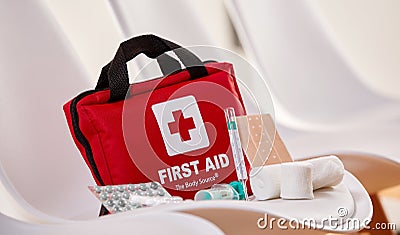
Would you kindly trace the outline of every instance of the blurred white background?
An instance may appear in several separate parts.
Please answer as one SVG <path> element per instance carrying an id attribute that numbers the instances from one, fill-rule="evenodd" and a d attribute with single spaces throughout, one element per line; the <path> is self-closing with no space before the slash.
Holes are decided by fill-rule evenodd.
<path id="1" fill-rule="evenodd" d="M 394 0 L 309 0 L 310 4 L 315 12 L 319 17 L 327 33 L 341 55 L 358 75 L 360 79 L 372 89 L 386 96 L 400 100 L 400 1 Z M 91 84 L 95 84 L 101 67 L 111 59 L 120 41 L 125 39 L 114 12 L 109 8 L 114 2 L 90 0 L 86 1 L 72 0 L 46 0 L 47 5 L 53 14 L 56 21 L 62 28 L 89 74 Z M 212 39 L 213 45 L 232 50 L 240 54 L 243 53 L 226 10 L 223 0 L 190 0 L 185 3 L 197 14 L 201 24 L 205 25 L 206 33 Z M 142 22 L 137 23 L 137 34 L 144 33 L 153 33 L 161 35 L 189 46 L 195 42 L 202 42 L 195 38 L 191 40 L 184 37 L 178 31 L 175 35 L 174 30 L 182 26 L 185 22 L 180 22 L 165 29 L 167 31 L 154 31 L 150 23 Z M 131 4 L 139 9 L 143 8 L 144 13 L 154 17 L 144 5 L 150 5 L 157 6 L 157 2 L 144 4 L 143 1 L 133 0 Z M 388 210 L 389 216 L 394 217 L 393 211 L 400 210 L 398 201 L 390 198 L 385 201 L 388 208 L 398 208 L 392 210 Z M 126 9 L 127 13 L 138 14 L 132 9 Z M 153 19 L 153 23 L 164 19 Z M 131 64 L 130 73 L 135 69 Z M 131 22 L 131 27 L 135 27 L 135 22 Z M 257 27 L 263 27 L 262 23 Z M 149 20 L 144 17 L 143 21 Z"/>
<path id="2" fill-rule="evenodd" d="M 63 52 L 48 53 L 57 64 L 52 71 L 60 69 L 62 74 L 57 74 L 58 79 L 79 75 L 66 82 L 70 90 L 63 91 L 58 98 L 50 101 L 46 95 L 41 94 L 41 111 L 48 112 L 48 120 L 43 120 L 41 113 L 27 110 L 31 105 L 27 97 L 21 97 L 18 89 L 23 85 L 27 91 L 35 90 L 39 83 L 25 83 L 26 75 L 23 70 L 18 73 L 20 81 L 12 80 L 7 82 L 14 84 L 13 90 L 4 88 L 2 94 L 7 98 L 20 97 L 12 104 L 8 104 L 2 95 L 2 110 L 10 111 L 2 113 L 2 164 L 18 190 L 30 204 L 42 208 L 46 212 L 57 215 L 61 210 L 56 203 L 68 197 L 69 202 L 75 199 L 73 193 L 64 195 L 56 190 L 49 192 L 50 201 L 45 201 L 37 189 L 45 189 L 57 179 L 62 180 L 71 176 L 70 169 L 75 169 L 86 176 L 84 186 L 91 182 L 91 178 L 70 137 L 61 109 L 62 104 L 82 90 L 87 90 L 93 88 L 98 78 L 101 68 L 111 60 L 120 42 L 133 36 L 146 33 L 153 33 L 187 46 L 207 44 L 224 48 L 249 57 L 242 48 L 226 9 L 226 4 L 230 0 L 175 0 L 171 1 L 155 0 L 105 0 L 101 1 L 97 0 L 38 0 L 34 5 L 41 5 L 34 9 L 40 13 L 45 12 L 43 19 L 38 19 L 38 24 L 51 18 L 49 24 L 54 37 L 43 35 L 34 38 L 41 41 L 63 38 L 59 44 L 66 45 Z M 304 0 L 313 12 L 335 49 L 345 63 L 356 76 L 372 90 L 381 95 L 400 100 L 400 0 Z M 386 194 L 383 202 L 390 219 L 400 223 L 400 190 Z M 36 72 L 43 83 L 54 78 L 40 77 L 41 72 L 34 62 L 25 61 L 26 67 Z M 53 164 L 59 167 L 57 173 L 45 168 L 38 173 L 42 166 L 36 157 L 41 157 L 48 164 Z M 20 171 L 20 161 L 19 157 L 30 158 L 23 175 Z M 17 12 L 7 14 L 8 19 L 18 21 L 18 15 L 23 13 Z M 130 74 L 137 72 L 137 65 L 130 63 Z M 39 57 L 38 61 L 47 65 L 50 58 Z M 72 184 L 82 176 L 78 174 L 67 182 Z M 63 61 L 63 56 L 69 56 L 69 61 L 64 65 L 57 60 Z M 266 26 L 263 21 L 255 26 L 261 29 Z M 53 50 L 59 43 L 51 42 Z M 28 9 L 24 9 L 25 14 L 30 17 Z M 44 41 L 35 50 L 44 47 Z M 54 85 L 65 86 L 53 80 Z M 0 35 L 6 35 L 10 32 L 2 31 Z M 5 54 L 3 61 L 10 62 Z M 17 57 L 10 48 L 10 55 Z M 40 129 L 41 135 L 37 135 L 36 129 Z M 46 141 L 54 141 L 51 147 Z M 4 19 L 3 23 L 13 29 Z M 19 48 L 16 42 L 12 48 Z M 57 176 L 52 180 L 49 174 Z M 18 5 L 8 4 L 18 9 Z M 190 10 L 190 14 L 184 11 L 182 9 Z M 58 92 L 50 90 L 51 95 Z M 16 34 L 21 32 L 9 30 Z M 50 127 L 45 130 L 41 126 Z M 14 42 L 10 35 L 9 41 Z M 286 64 L 289 69 L 292 64 Z M 56 132 L 56 137 L 50 136 Z M 63 191 L 69 191 L 66 186 Z"/>
<path id="3" fill-rule="evenodd" d="M 321 16 L 327 32 L 342 54 L 359 74 L 362 79 L 373 89 L 391 97 L 400 98 L 400 15 L 398 11 L 400 7 L 400 1 L 394 0 L 384 0 L 380 1 L 370 0 L 310 0 L 315 7 L 315 11 Z M 108 1 L 89 0 L 85 1 L 73 0 L 68 1 L 58 0 L 44 0 L 53 14 L 57 22 L 62 28 L 92 79 L 92 84 L 94 84 L 99 74 L 99 69 L 111 59 L 119 43 L 125 38 L 123 35 Z M 214 41 L 214 45 L 241 53 L 240 47 L 236 43 L 236 39 L 222 0 L 189 0 L 190 5 L 197 14 Z M 153 32 L 145 28 L 146 23 L 140 22 L 138 26 L 138 34 Z M 139 9 L 143 6 L 143 1 L 133 0 L 133 4 Z M 181 25 L 174 25 L 167 29 L 172 35 L 174 30 Z M 182 41 L 179 36 L 171 40 Z M 159 31 L 154 33 L 162 35 Z M 259 27 L 264 27 L 261 23 Z"/>

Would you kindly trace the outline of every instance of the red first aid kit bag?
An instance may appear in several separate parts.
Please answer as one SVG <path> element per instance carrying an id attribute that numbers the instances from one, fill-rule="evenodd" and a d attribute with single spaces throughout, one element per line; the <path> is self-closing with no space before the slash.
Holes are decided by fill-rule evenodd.
<path id="1" fill-rule="evenodd" d="M 196 191 L 220 183 L 228 183 L 237 180 L 224 111 L 227 107 L 233 107 L 237 115 L 245 115 L 245 110 L 234 74 L 232 64 L 223 62 L 203 62 L 190 51 L 162 38 L 152 35 L 144 35 L 122 42 L 113 60 L 102 69 L 96 88 L 82 93 L 64 105 L 64 110 L 72 136 L 98 185 L 110 185 L 136 183 L 155 181 L 159 182 L 173 195 L 192 200 Z M 126 63 L 141 53 L 151 58 L 156 58 L 164 77 L 152 79 L 130 85 Z M 166 51 L 173 51 L 185 67 L 181 70 L 181 64 L 171 56 L 167 55 Z"/>

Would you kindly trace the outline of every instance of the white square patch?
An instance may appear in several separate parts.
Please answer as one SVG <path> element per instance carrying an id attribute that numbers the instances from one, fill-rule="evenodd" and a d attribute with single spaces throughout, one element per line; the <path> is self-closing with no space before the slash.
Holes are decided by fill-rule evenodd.
<path id="1" fill-rule="evenodd" d="M 204 148 L 209 146 L 209 141 L 205 126 L 198 106 L 194 96 L 187 96 L 152 105 L 152 110 L 155 116 L 162 135 L 167 152 L 169 156 L 177 155 Z"/>

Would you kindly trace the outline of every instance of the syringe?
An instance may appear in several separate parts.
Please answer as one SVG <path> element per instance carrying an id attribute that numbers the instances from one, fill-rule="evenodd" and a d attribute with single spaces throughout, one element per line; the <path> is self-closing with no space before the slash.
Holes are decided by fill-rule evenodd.
<path id="1" fill-rule="evenodd" d="M 235 112 L 234 108 L 230 107 L 229 107 L 225 109 L 225 113 L 230 141 L 231 147 L 232 149 L 235 166 L 238 179 L 241 183 L 242 184 L 245 196 L 245 200 L 248 200 L 248 196 L 246 184 L 248 178 L 247 176 L 247 172 L 240 139 L 239 134 L 237 127 Z"/>

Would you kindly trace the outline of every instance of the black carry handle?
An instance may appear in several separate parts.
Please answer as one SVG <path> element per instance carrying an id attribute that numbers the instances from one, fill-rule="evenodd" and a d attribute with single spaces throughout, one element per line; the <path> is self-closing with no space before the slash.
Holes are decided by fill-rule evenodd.
<path id="1" fill-rule="evenodd" d="M 180 64 L 177 60 L 166 54 L 163 54 L 157 57 L 157 61 L 160 67 L 163 76 L 166 76 L 172 73 L 181 69 L 181 65 Z M 95 89 L 98 90 L 109 88 L 108 73 L 108 72 L 111 62 L 110 62 L 105 66 L 103 67 Z"/>
<path id="2" fill-rule="evenodd" d="M 175 50 L 174 52 L 186 67 L 192 79 L 203 77 L 208 75 L 206 68 L 201 60 L 188 50 L 174 43 L 154 35 L 142 35 L 128 40 L 120 44 L 120 45 L 114 58 L 110 63 L 103 67 L 96 89 L 110 87 L 110 102 L 124 99 L 130 86 L 128 72 L 126 63 L 138 55 L 142 53 L 151 58 L 157 58 L 163 72 L 164 73 L 175 71 L 179 62 L 164 53 L 168 51 Z"/>

